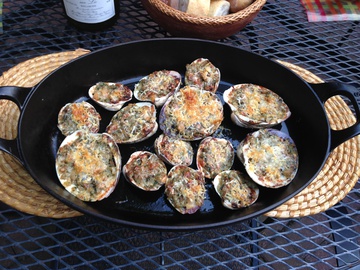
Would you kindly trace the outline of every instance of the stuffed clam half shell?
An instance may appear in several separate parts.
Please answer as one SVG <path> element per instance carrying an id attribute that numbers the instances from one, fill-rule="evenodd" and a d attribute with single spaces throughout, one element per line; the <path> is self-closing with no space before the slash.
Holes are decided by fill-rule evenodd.
<path id="1" fill-rule="evenodd" d="M 60 110 L 58 116 L 58 127 L 61 132 L 65 137 L 80 129 L 95 133 L 99 131 L 100 125 L 101 116 L 91 104 L 85 101 L 81 101 L 83 102 L 68 103 L 63 106 Z"/>
<path id="2" fill-rule="evenodd" d="M 212 179 L 218 174 L 223 171 L 228 170 L 232 167 L 234 160 L 235 152 L 231 142 L 223 138 L 207 137 L 200 142 L 197 153 L 196 159 L 196 163 L 199 170 L 203 173 L 206 178 Z"/>
<path id="3" fill-rule="evenodd" d="M 167 199 L 170 203 L 176 210 L 182 214 L 192 214 L 196 212 L 203 205 L 205 197 L 205 179 L 202 173 L 199 171 L 189 167 L 181 165 L 177 165 L 170 170 L 168 174 L 168 178 L 165 184 L 165 194 Z"/>
<path id="4" fill-rule="evenodd" d="M 144 140 L 150 137 L 156 133 L 158 126 L 156 115 L 156 110 L 155 106 L 151 103 L 147 102 L 140 102 L 138 103 L 131 103 L 124 107 L 115 114 L 112 118 L 109 124 L 106 128 L 106 132 L 113 136 L 116 142 L 120 144 L 136 143 Z"/>
<path id="5" fill-rule="evenodd" d="M 231 87 L 225 91 L 223 95 L 224 101 L 228 104 L 232 111 L 231 118 L 236 125 L 247 128 L 265 128 L 274 126 L 284 121 L 290 117 L 291 113 L 289 108 L 282 98 L 274 92 L 262 86 L 251 84 L 239 84 Z"/>
<path id="6" fill-rule="evenodd" d="M 215 93 L 217 90 L 220 83 L 220 70 L 211 63 L 209 59 L 203 58 L 198 58 L 191 63 L 186 65 L 185 79 L 185 85 L 192 85 L 196 86 L 201 89 Z"/>
<path id="7" fill-rule="evenodd" d="M 214 93 L 200 89 L 194 86 L 186 86 L 171 95 L 160 111 L 159 120 L 160 127 L 164 134 L 168 136 L 177 138 L 182 140 L 189 141 L 202 139 L 214 133 L 222 123 L 223 119 L 223 106 L 220 99 Z"/>
<path id="8" fill-rule="evenodd" d="M 104 108 L 110 111 L 117 111 L 121 109 L 124 104 L 132 99 L 132 93 L 131 89 L 124 85 L 120 83 L 106 82 L 98 82 L 89 89 L 88 93 L 90 98 L 98 104 Z"/>
<path id="9" fill-rule="evenodd" d="M 269 188 L 279 188 L 288 185 L 294 178 L 297 172 L 299 164 L 299 155 L 295 144 L 291 137 L 287 134 L 275 129 L 268 128 L 266 129 L 261 129 L 247 135 L 244 140 L 240 143 L 237 149 L 237 155 L 244 166 L 249 176 L 259 185 Z"/>
<path id="10" fill-rule="evenodd" d="M 123 167 L 123 172 L 125 179 L 136 187 L 146 191 L 154 191 L 158 190 L 165 184 L 167 177 L 167 169 L 164 163 L 156 154 L 146 151 L 137 151 L 132 153 L 128 161 Z"/>
<path id="11" fill-rule="evenodd" d="M 121 161 L 121 155 L 118 146 L 111 136 L 105 133 L 92 133 L 82 130 L 78 130 L 65 138 L 58 150 L 55 164 L 56 172 L 61 184 L 65 187 L 66 190 L 79 199 L 85 201 L 99 201 L 107 197 L 112 193 L 116 186 L 120 175 Z"/>
<path id="12" fill-rule="evenodd" d="M 165 162 L 170 165 L 182 165 L 187 166 L 191 165 L 193 161 L 194 151 L 192 146 L 190 142 L 184 141 L 176 138 L 170 137 L 162 133 L 159 137 L 157 137 L 154 143 L 154 148 L 157 155 Z"/>
<path id="13" fill-rule="evenodd" d="M 257 185 L 247 175 L 235 170 L 228 170 L 224 171 L 217 175 L 213 181 L 213 183 L 216 193 L 220 196 L 223 206 L 233 210 L 242 208 L 247 207 L 251 205 L 258 199 L 259 195 L 259 189 Z"/>
<path id="14" fill-rule="evenodd" d="M 141 79 L 134 87 L 134 97 L 140 101 L 149 101 L 155 104 L 156 107 L 160 107 L 165 103 L 169 96 L 179 89 L 181 84 L 181 75 L 177 71 L 169 70 L 158 70 L 160 71 L 155 71 Z"/>

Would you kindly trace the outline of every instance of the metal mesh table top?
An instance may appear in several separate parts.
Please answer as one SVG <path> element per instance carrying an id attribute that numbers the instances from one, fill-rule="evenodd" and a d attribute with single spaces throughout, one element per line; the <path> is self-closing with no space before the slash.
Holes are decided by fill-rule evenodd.
<path id="1" fill-rule="evenodd" d="M 63 219 L 51 219 L 24 214 L 4 204 L 0 204 L 0 269 L 250 269 L 351 269 L 359 266 L 360 256 L 360 183 L 358 182 L 350 193 L 339 203 L 325 212 L 307 217 L 283 219 L 262 217 L 220 228 L 190 232 L 165 232 L 142 230 L 105 222 L 88 216 Z M 286 1 L 268 0 L 264 8 L 251 24 L 235 35 L 220 41 L 229 44 L 235 45 L 268 58 L 283 60 L 305 68 L 326 81 L 333 80 L 351 84 L 360 89 L 360 27 L 358 21 L 309 23 L 299 0 Z M 3 32 L 0 36 L 0 74 L 19 63 L 40 55 L 82 48 L 93 51 L 105 47 L 130 41 L 154 38 L 171 37 L 149 17 L 139 1 L 121 1 L 120 17 L 115 25 L 105 31 L 91 33 L 79 31 L 67 24 L 60 2 L 56 0 L 38 1 L 25 0 L 17 1 L 3 0 Z"/>

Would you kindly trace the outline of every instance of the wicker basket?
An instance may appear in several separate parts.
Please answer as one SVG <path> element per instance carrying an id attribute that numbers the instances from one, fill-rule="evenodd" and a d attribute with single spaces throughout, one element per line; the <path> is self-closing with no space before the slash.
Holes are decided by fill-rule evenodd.
<path id="1" fill-rule="evenodd" d="M 224 16 L 211 17 L 203 16 L 197 16 L 185 13 L 175 9 L 169 6 L 160 0 L 141 0 L 143 6 L 153 20 L 174 36 L 189 37 L 215 40 L 228 37 L 236 33 L 242 29 L 254 19 L 263 7 L 267 0 L 256 0 L 249 6 L 241 11 Z"/>

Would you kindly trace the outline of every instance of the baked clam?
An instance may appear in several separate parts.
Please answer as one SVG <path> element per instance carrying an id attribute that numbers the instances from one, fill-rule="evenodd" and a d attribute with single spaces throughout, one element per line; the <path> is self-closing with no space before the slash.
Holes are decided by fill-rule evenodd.
<path id="1" fill-rule="evenodd" d="M 213 181 L 213 183 L 216 193 L 220 196 L 223 206 L 233 210 L 242 208 L 247 207 L 251 205 L 258 199 L 259 195 L 259 189 L 257 185 L 251 180 L 249 176 L 236 170 L 228 170 L 224 171 L 217 175 Z"/>
<path id="2" fill-rule="evenodd" d="M 182 140 L 189 141 L 202 139 L 214 133 L 222 123 L 223 117 L 223 106 L 217 95 L 211 92 L 200 89 L 194 86 L 185 86 L 174 93 L 166 102 L 160 111 L 159 120 L 160 127 L 164 134 L 168 136 L 177 138 Z"/>
<path id="3" fill-rule="evenodd" d="M 85 201 L 100 201 L 107 197 L 112 193 L 116 186 L 120 175 L 121 161 L 121 155 L 118 146 L 111 136 L 105 133 L 101 134 L 97 133 L 92 133 L 82 130 L 78 130 L 65 138 L 58 150 L 55 164 L 56 172 L 60 182 L 66 190 L 79 199 Z"/>
<path id="4" fill-rule="evenodd" d="M 155 71 L 141 79 L 134 87 L 134 97 L 140 101 L 149 101 L 153 103 L 158 107 L 162 106 L 166 101 L 170 95 L 180 88 L 181 82 L 181 75 L 177 71 L 169 70 L 158 70 L 160 71 Z"/>
<path id="5" fill-rule="evenodd" d="M 215 93 L 217 91 L 220 81 L 220 70 L 211 63 L 209 59 L 203 58 L 198 58 L 191 63 L 186 65 L 185 79 L 185 85 L 194 85 L 201 89 Z"/>
<path id="6" fill-rule="evenodd" d="M 90 98 L 98 104 L 104 108 L 111 111 L 119 111 L 124 104 L 132 99 L 132 92 L 130 88 L 120 83 L 106 82 L 98 82 L 89 89 L 88 93 Z"/>
<path id="7" fill-rule="evenodd" d="M 290 117 L 291 113 L 289 108 L 282 98 L 274 92 L 262 86 L 251 84 L 239 84 L 231 87 L 225 91 L 223 95 L 224 101 L 228 104 L 232 111 L 231 118 L 236 125 L 247 128 L 265 128 L 274 126 L 284 121 Z"/>
<path id="8" fill-rule="evenodd" d="M 181 140 L 176 138 L 170 137 L 162 133 L 154 142 L 154 148 L 157 155 L 165 162 L 170 165 L 181 165 L 188 166 L 192 164 L 193 160 L 194 152 L 193 148 L 189 142 Z"/>
<path id="9" fill-rule="evenodd" d="M 203 174 L 199 171 L 189 167 L 181 165 L 177 165 L 170 170 L 168 174 L 168 178 L 165 184 L 165 194 L 167 199 L 170 203 L 176 210 L 182 214 L 192 214 L 196 212 L 203 205 L 205 197 L 205 180 Z"/>
<path id="10" fill-rule="evenodd" d="M 134 143 L 142 141 L 150 137 L 157 132 L 158 126 L 156 115 L 156 110 L 155 106 L 151 103 L 147 102 L 140 102 L 138 103 L 131 103 L 119 110 L 112 118 L 109 124 L 106 128 L 106 132 L 113 136 L 116 142 L 120 144 L 130 143 Z"/>
<path id="11" fill-rule="evenodd" d="M 235 152 L 231 142 L 223 138 L 207 137 L 202 140 L 199 145 L 196 158 L 196 163 L 199 170 L 203 173 L 206 178 L 214 178 L 215 176 L 223 171 L 228 170 L 232 167 L 234 160 Z"/>
<path id="12" fill-rule="evenodd" d="M 297 172 L 299 164 L 299 155 L 295 144 L 291 137 L 287 134 L 275 129 L 265 128 L 248 134 L 245 138 L 239 145 L 237 149 L 237 155 L 244 166 L 249 176 L 259 185 L 269 188 L 279 188 L 288 185 L 294 178 Z"/>
<path id="13" fill-rule="evenodd" d="M 63 106 L 60 110 L 58 116 L 58 127 L 63 135 L 67 136 L 80 129 L 95 133 L 99 131 L 100 125 L 101 116 L 91 104 L 85 101 L 81 101 L 83 102 L 68 103 Z"/>
<path id="14" fill-rule="evenodd" d="M 156 154 L 146 151 L 137 151 L 132 153 L 128 161 L 123 167 L 123 173 L 126 180 L 138 188 L 147 191 L 154 191 L 158 190 L 165 184 L 167 177 L 167 169 L 164 163 Z"/>

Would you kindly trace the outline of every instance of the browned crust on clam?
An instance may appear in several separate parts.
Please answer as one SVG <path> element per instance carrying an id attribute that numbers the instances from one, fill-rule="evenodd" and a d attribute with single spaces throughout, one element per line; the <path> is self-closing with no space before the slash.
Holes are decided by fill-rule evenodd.
<path id="1" fill-rule="evenodd" d="M 191 63 L 186 65 L 185 80 L 185 85 L 193 85 L 203 90 L 209 91 L 213 93 L 217 91 L 221 79 L 220 70 L 212 64 L 210 60 L 205 58 L 198 58 Z"/>
<path id="2" fill-rule="evenodd" d="M 214 178 L 215 176 L 223 171 L 228 170 L 232 167 L 234 160 L 235 154 L 234 149 L 230 141 L 220 138 L 211 137 L 207 137 L 202 140 L 199 145 L 196 158 L 196 163 L 199 170 L 203 173 L 206 178 Z"/>
<path id="3" fill-rule="evenodd" d="M 162 108 L 159 117 L 160 127 L 164 133 L 169 136 L 188 141 L 197 140 L 202 139 L 213 134 L 221 124 L 223 119 L 223 106 L 219 98 L 213 93 L 198 88 L 193 86 L 185 86 L 173 94 L 167 101 Z"/>
<path id="4" fill-rule="evenodd" d="M 61 108 L 58 115 L 58 127 L 62 134 L 66 136 L 70 135 L 74 132 L 78 130 L 85 130 L 90 132 L 95 133 L 99 131 L 101 116 L 91 104 L 85 101 L 81 101 L 83 102 L 68 103 Z"/>
<path id="5" fill-rule="evenodd" d="M 113 136 L 116 142 L 120 144 L 122 143 L 126 144 L 131 143 L 136 143 L 144 140 L 150 137 L 155 134 L 158 128 L 157 120 L 156 115 L 156 109 L 154 105 L 148 102 L 140 102 L 138 103 L 131 103 L 124 107 L 113 116 L 109 124 L 106 128 L 106 132 Z"/>
<path id="6" fill-rule="evenodd" d="M 190 143 L 173 137 L 170 137 L 162 133 L 154 142 L 154 148 L 157 155 L 165 162 L 170 165 L 182 165 L 187 166 L 191 165 L 193 161 L 194 151 Z"/>
<path id="7" fill-rule="evenodd" d="M 282 98 L 274 92 L 262 86 L 248 83 L 250 84 L 241 84 L 235 85 L 226 90 L 223 95 L 224 101 L 228 104 L 232 111 L 231 118 L 236 125 L 247 128 L 263 128 L 272 127 L 284 121 L 290 117 L 291 113 L 289 108 Z"/>
<path id="8" fill-rule="evenodd" d="M 158 190 L 165 184 L 167 177 L 167 169 L 164 163 L 156 154 L 146 151 L 137 151 L 132 153 L 128 161 L 123 167 L 123 173 L 127 181 L 132 184 L 136 187 L 146 191 L 154 191 Z"/>
<path id="9" fill-rule="evenodd" d="M 170 170 L 168 174 L 168 178 L 165 185 L 165 194 L 167 199 L 170 203 L 176 210 L 182 214 L 192 214 L 196 212 L 200 209 L 204 202 L 205 194 L 205 180 L 203 174 L 199 171 L 186 166 L 177 165 Z"/>
<path id="10" fill-rule="evenodd" d="M 90 98 L 102 107 L 110 111 L 117 111 L 121 109 L 124 104 L 132 99 L 132 92 L 130 88 L 120 83 L 108 82 L 98 82 L 89 89 L 88 93 Z"/>
<path id="11" fill-rule="evenodd" d="M 213 182 L 214 187 L 217 193 L 220 197 L 222 203 L 224 207 L 234 210 L 250 206 L 258 199 L 259 195 L 259 189 L 256 184 L 252 181 L 250 177 L 244 174 L 239 171 L 233 170 L 228 170 L 222 172 L 216 176 Z"/>
<path id="12" fill-rule="evenodd" d="M 297 172 L 299 164 L 299 157 L 296 146 L 294 142 L 289 135 L 279 131 L 279 130 L 269 128 L 267 129 L 261 129 L 247 135 L 245 139 L 239 144 L 237 151 L 237 155 L 251 178 L 259 185 L 269 188 L 279 188 L 288 185 L 294 178 Z"/>
<path id="13" fill-rule="evenodd" d="M 55 164 L 56 172 L 60 182 L 66 190 L 79 199 L 85 201 L 99 201 L 107 197 L 112 193 L 116 186 L 120 175 L 121 161 L 121 155 L 118 146 L 111 136 L 105 133 L 100 134 L 91 133 L 82 130 L 78 130 L 65 138 L 58 150 Z"/>

